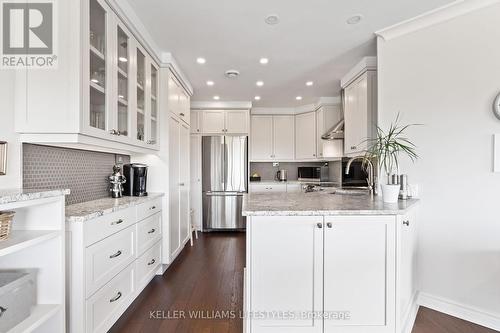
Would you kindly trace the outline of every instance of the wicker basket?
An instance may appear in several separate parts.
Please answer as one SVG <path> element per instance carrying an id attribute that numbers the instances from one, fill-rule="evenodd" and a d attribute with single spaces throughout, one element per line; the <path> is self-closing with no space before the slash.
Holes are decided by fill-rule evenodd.
<path id="1" fill-rule="evenodd" d="M 0 212 L 0 241 L 5 240 L 9 238 L 13 217 L 15 213 L 14 211 L 3 211 L 5 212 Z"/>

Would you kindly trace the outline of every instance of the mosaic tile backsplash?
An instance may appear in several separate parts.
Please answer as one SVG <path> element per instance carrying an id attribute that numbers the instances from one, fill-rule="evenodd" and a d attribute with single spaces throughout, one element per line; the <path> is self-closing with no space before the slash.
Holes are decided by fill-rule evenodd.
<path id="1" fill-rule="evenodd" d="M 113 165 L 120 159 L 122 163 L 130 163 L 130 157 L 125 155 L 117 155 L 110 153 L 106 153 L 73 149 L 27 144 L 23 144 L 23 188 L 40 189 L 70 188 L 71 194 L 66 197 L 66 205 L 89 201 L 109 196 L 107 177 L 111 174 Z"/>

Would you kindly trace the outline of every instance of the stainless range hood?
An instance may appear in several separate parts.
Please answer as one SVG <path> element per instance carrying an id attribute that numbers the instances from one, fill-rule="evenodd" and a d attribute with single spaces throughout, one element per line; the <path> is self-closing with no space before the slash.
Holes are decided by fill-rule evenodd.
<path id="1" fill-rule="evenodd" d="M 342 119 L 325 133 L 321 138 L 324 140 L 336 140 L 343 139 L 344 137 L 344 119 Z"/>

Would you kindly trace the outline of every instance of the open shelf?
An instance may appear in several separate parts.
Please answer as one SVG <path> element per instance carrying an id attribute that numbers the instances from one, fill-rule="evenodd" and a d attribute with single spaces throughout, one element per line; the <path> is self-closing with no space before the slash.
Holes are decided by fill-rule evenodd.
<path id="1" fill-rule="evenodd" d="M 0 256 L 4 256 L 24 249 L 46 241 L 61 235 L 61 231 L 56 231 L 50 230 L 46 231 L 26 230 L 12 230 L 9 238 L 6 240 L 0 242 Z"/>
<path id="2" fill-rule="evenodd" d="M 137 84 L 137 88 L 142 91 L 144 91 L 144 89 L 143 85 L 142 85 L 138 83 Z"/>
<path id="3" fill-rule="evenodd" d="M 140 114 L 144 115 L 144 110 L 141 108 L 137 108 L 137 112 Z"/>
<path id="4" fill-rule="evenodd" d="M 90 81 L 90 87 L 91 87 L 96 90 L 104 94 L 105 93 L 105 89 L 101 86 L 98 84 L 94 82 Z"/>
<path id="5" fill-rule="evenodd" d="M 124 106 L 128 106 L 128 101 L 122 98 L 118 98 L 118 102 L 119 104 Z"/>
<path id="6" fill-rule="evenodd" d="M 32 332 L 42 325 L 49 319 L 62 309 L 62 305 L 54 304 L 39 304 L 34 307 L 30 316 L 7 332 L 8 333 L 27 333 Z"/>
<path id="7" fill-rule="evenodd" d="M 104 61 L 105 59 L 105 57 L 103 53 L 98 50 L 98 49 L 91 45 L 90 46 L 90 50 L 92 54 Z"/>
<path id="8" fill-rule="evenodd" d="M 119 67 L 117 68 L 118 70 L 119 75 L 123 77 L 124 78 L 128 78 L 128 74 L 122 69 Z"/>

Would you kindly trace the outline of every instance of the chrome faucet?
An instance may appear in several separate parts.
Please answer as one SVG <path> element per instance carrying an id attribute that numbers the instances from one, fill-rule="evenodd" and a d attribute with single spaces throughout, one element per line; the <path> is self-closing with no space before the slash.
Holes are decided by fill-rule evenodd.
<path id="1" fill-rule="evenodd" d="M 374 172 L 374 168 L 373 164 L 370 159 L 369 159 L 364 156 L 357 156 L 352 158 L 348 161 L 348 162 L 346 166 L 345 173 L 346 175 L 349 174 L 350 169 L 352 162 L 358 159 L 364 160 L 362 161 L 366 163 L 367 163 L 368 167 L 368 180 L 367 178 L 368 185 L 368 189 L 370 192 L 370 194 L 377 194 L 375 193 Z"/>

